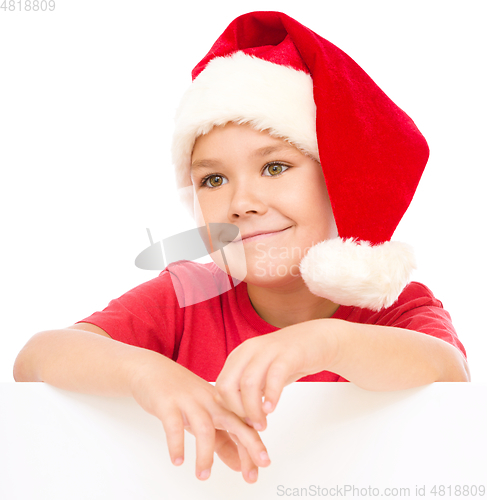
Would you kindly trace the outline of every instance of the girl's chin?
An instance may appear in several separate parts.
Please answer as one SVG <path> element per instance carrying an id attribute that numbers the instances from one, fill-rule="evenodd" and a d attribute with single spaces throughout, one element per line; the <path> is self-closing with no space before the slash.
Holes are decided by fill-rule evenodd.
<path id="1" fill-rule="evenodd" d="M 293 264 L 292 266 L 282 265 L 268 266 L 265 268 L 257 268 L 248 267 L 246 277 L 244 281 L 257 286 L 268 287 L 281 286 L 294 280 L 301 277 L 298 264 Z"/>

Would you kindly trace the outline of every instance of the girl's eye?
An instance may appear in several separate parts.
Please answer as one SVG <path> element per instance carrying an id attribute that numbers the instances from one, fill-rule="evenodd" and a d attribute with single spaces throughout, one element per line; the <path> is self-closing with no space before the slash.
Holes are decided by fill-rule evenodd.
<path id="1" fill-rule="evenodd" d="M 280 163 L 271 163 L 267 165 L 266 165 L 264 169 L 264 173 L 266 170 L 271 174 L 267 176 L 276 176 L 287 170 L 289 167 Z"/>
<path id="2" fill-rule="evenodd" d="M 209 188 L 215 188 L 219 187 L 223 185 L 225 180 L 224 176 L 217 174 L 211 174 L 204 178 L 201 182 L 201 186 Z M 267 164 L 264 168 L 264 172 L 268 170 L 269 174 L 264 175 L 268 177 L 273 176 L 277 176 L 281 174 L 291 167 L 278 162 L 277 162 Z"/>
<path id="3" fill-rule="evenodd" d="M 222 176 L 213 174 L 215 175 L 212 175 L 208 176 L 202 180 L 202 185 L 206 187 L 213 188 L 221 186 L 223 183 L 224 178 Z"/>

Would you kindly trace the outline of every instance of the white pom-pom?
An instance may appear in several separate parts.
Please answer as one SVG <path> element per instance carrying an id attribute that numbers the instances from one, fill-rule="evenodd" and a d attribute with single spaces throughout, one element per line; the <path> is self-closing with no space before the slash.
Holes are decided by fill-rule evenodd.
<path id="1" fill-rule="evenodd" d="M 334 238 L 314 245 L 300 263 L 300 272 L 307 286 L 313 294 L 326 298 L 340 305 L 353 306 L 370 309 L 376 311 L 389 307 L 396 301 L 405 286 L 409 283 L 411 274 L 416 267 L 413 250 L 408 244 L 388 241 L 372 247 L 369 242 L 350 239 Z"/>

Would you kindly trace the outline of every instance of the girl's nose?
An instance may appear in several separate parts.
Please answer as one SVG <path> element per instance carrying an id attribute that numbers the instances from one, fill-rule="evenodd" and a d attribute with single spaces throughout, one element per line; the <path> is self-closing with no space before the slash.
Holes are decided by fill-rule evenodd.
<path id="1" fill-rule="evenodd" d="M 234 219 L 254 215 L 263 215 L 267 210 L 267 205 L 265 199 L 265 193 L 261 192 L 261 190 L 256 188 L 255 184 L 249 183 L 239 183 L 232 192 L 229 210 L 229 219 Z"/>

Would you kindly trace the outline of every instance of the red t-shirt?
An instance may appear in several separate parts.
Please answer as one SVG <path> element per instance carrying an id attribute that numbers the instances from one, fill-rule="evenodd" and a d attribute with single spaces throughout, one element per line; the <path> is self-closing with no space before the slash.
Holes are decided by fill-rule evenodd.
<path id="1" fill-rule="evenodd" d="M 279 330 L 262 319 L 253 308 L 248 295 L 246 282 L 242 282 L 227 291 L 228 276 L 213 263 L 200 264 L 189 261 L 180 261 L 170 265 L 155 278 L 134 288 L 117 299 L 111 301 L 105 309 L 79 321 L 93 324 L 101 328 L 114 339 L 125 343 L 159 352 L 184 366 L 207 381 L 214 382 L 219 374 L 229 353 L 247 339 Z M 404 290 L 394 305 L 379 312 L 348 306 L 340 306 L 332 317 L 358 323 L 398 327 L 413 330 L 437 337 L 455 346 L 466 356 L 465 350 L 458 338 L 448 313 L 427 287 L 417 282 L 412 282 Z M 325 382 L 346 381 L 342 376 L 326 371 L 299 379 L 303 381 L 321 381 Z M 178 300 L 183 296 L 189 305 L 181 308 Z"/>

